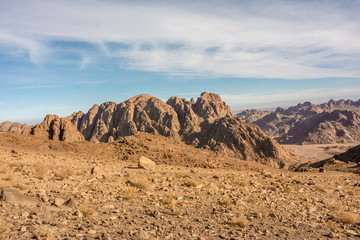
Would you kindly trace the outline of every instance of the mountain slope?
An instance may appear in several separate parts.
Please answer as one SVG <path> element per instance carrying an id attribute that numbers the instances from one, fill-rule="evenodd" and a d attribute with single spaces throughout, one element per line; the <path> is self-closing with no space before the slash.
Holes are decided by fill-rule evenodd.
<path id="1" fill-rule="evenodd" d="M 344 100 L 335 101 L 331 100 L 327 103 L 317 105 L 307 102 L 286 109 L 282 108 L 278 108 L 273 112 L 262 112 L 259 110 L 245 111 L 236 115 L 242 119 L 254 120 L 252 122 L 261 128 L 265 133 L 274 138 L 281 143 L 286 144 L 317 144 L 340 143 L 350 143 L 359 141 L 360 137 L 360 101 Z"/>

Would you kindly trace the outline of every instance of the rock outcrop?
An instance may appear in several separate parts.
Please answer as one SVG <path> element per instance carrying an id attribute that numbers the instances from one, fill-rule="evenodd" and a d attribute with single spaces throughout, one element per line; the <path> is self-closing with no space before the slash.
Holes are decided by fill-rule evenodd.
<path id="1" fill-rule="evenodd" d="M 56 115 L 47 115 L 42 123 L 36 125 L 28 130 L 28 133 L 36 136 L 48 138 L 54 140 L 58 140 L 68 142 L 84 141 L 84 137 L 68 119 L 60 118 Z"/>
<path id="2" fill-rule="evenodd" d="M 1 123 L 0 124 L 0 133 L 1 131 L 6 132 L 21 132 L 30 126 L 26 125 L 28 124 L 23 124 L 15 122 L 6 121 Z"/>
<path id="3" fill-rule="evenodd" d="M 360 163 L 360 145 L 357 146 L 352 148 L 351 148 L 347 151 L 341 154 L 337 155 L 334 156 L 334 159 L 339 160 L 346 163 L 350 162 L 358 164 Z"/>
<path id="4" fill-rule="evenodd" d="M 285 144 L 318 144 L 341 143 L 352 143 L 360 140 L 360 101 L 342 100 L 337 101 L 331 100 L 327 103 L 317 105 L 307 102 L 286 109 L 282 108 L 278 108 L 273 112 L 261 112 L 261 110 L 257 110 L 245 111 L 236 115 L 242 119 L 246 119 L 260 127 L 264 132 L 275 139 L 279 142 Z M 262 114 L 263 116 L 259 118 Z"/>
<path id="5" fill-rule="evenodd" d="M 76 128 L 83 134 L 85 140 L 95 142 L 108 142 L 115 141 L 122 137 L 136 134 L 138 132 L 144 132 L 157 134 L 181 140 L 196 147 L 206 148 L 225 155 L 247 160 L 257 161 L 278 167 L 284 167 L 289 159 L 295 157 L 273 140 L 266 136 L 257 126 L 243 121 L 237 118 L 233 115 L 229 106 L 223 102 L 218 94 L 204 92 L 196 101 L 192 99 L 190 101 L 176 97 L 172 97 L 165 103 L 159 99 L 145 94 L 136 96 L 124 102 L 117 104 L 113 102 L 107 102 L 100 105 L 95 105 L 85 114 L 82 112 L 74 113 L 66 118 L 73 123 Z"/>

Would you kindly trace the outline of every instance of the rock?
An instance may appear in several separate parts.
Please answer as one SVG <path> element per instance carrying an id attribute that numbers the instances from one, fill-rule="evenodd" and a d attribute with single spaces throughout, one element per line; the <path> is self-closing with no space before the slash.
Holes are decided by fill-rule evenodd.
<path id="1" fill-rule="evenodd" d="M 142 168 L 148 170 L 154 170 L 156 166 L 155 162 L 154 162 L 150 159 L 143 156 L 142 156 L 139 161 L 138 164 L 138 168 Z"/>
<path id="2" fill-rule="evenodd" d="M 76 210 L 74 213 L 75 216 L 82 218 L 83 216 L 82 212 L 80 210 Z"/>
<path id="3" fill-rule="evenodd" d="M 67 201 L 65 201 L 63 205 L 71 208 L 77 208 L 78 204 L 76 200 L 72 198 L 68 199 Z"/>
<path id="4" fill-rule="evenodd" d="M 330 232 L 328 235 L 329 238 L 335 238 L 336 236 L 337 235 L 333 232 Z"/>
<path id="5" fill-rule="evenodd" d="M 43 137 L 54 140 L 69 142 L 84 141 L 84 137 L 70 121 L 64 118 L 60 118 L 56 115 L 52 115 L 48 114 L 42 123 L 36 125 L 30 129 L 29 128 L 29 133 L 36 136 Z"/>
<path id="6" fill-rule="evenodd" d="M 1 192 L 0 196 L 0 200 L 10 203 L 12 203 L 24 205 L 29 205 L 36 206 L 38 203 L 35 199 L 28 197 L 24 195 L 20 192 L 17 190 L 10 188 L 4 188 Z"/>
<path id="7" fill-rule="evenodd" d="M 143 240 L 150 239 L 150 235 L 146 231 L 141 229 L 140 231 L 139 229 L 138 235 L 139 239 L 145 239 Z"/>
<path id="8" fill-rule="evenodd" d="M 100 167 L 98 166 L 96 166 L 91 169 L 91 174 L 94 175 L 104 175 L 104 173 Z"/>
<path id="9" fill-rule="evenodd" d="M 354 236 L 359 236 L 359 232 L 358 234 L 357 232 L 353 230 L 348 229 L 346 230 L 345 230 L 347 234 Z"/>
<path id="10" fill-rule="evenodd" d="M 218 190 L 219 190 L 218 185 L 217 187 L 214 183 L 210 183 L 203 188 L 205 191 L 214 192 Z"/>
<path id="11" fill-rule="evenodd" d="M 30 126 L 28 126 L 28 125 L 15 122 L 6 121 L 1 123 L 0 124 L 0 132 L 21 132 Z"/>
<path id="12" fill-rule="evenodd" d="M 59 198 L 55 198 L 54 201 L 54 205 L 58 207 L 64 206 L 63 205 L 65 201 L 64 199 Z"/>

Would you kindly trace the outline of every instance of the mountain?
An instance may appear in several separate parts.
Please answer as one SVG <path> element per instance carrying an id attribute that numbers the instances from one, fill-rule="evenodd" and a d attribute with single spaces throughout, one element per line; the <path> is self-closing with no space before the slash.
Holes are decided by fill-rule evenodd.
<path id="1" fill-rule="evenodd" d="M 191 99 L 190 101 L 176 97 L 170 98 L 166 103 L 159 99 L 147 94 L 138 95 L 118 104 L 111 102 L 106 102 L 100 105 L 95 104 L 87 113 L 77 112 L 63 119 L 56 117 L 47 116 L 44 122 L 32 128 L 31 134 L 47 136 L 53 139 L 64 140 L 64 136 L 76 136 L 65 138 L 69 141 L 81 140 L 78 133 L 81 133 L 85 140 L 92 142 L 109 142 L 116 141 L 122 137 L 133 135 L 139 132 L 156 134 L 183 141 L 188 144 L 198 148 L 208 149 L 225 156 L 234 157 L 246 160 L 256 161 L 277 167 L 284 167 L 295 163 L 300 158 L 282 147 L 275 141 L 265 135 L 260 128 L 253 124 L 245 122 L 234 116 L 229 106 L 217 94 L 204 92 L 197 100 Z M 71 134 L 67 132 L 79 132 Z M 72 126 L 68 125 L 71 121 Z"/>
<path id="2" fill-rule="evenodd" d="M 27 124 L 23 124 L 15 122 L 6 121 L 1 123 L 0 124 L 0 132 L 20 132 L 29 127 Z"/>
<path id="3" fill-rule="evenodd" d="M 32 127 L 24 130 L 23 133 L 47 138 L 49 139 L 63 141 L 68 142 L 85 141 L 83 136 L 70 121 L 64 118 L 60 118 L 56 115 L 52 115 L 48 114 L 45 118 L 43 122 Z"/>
<path id="4" fill-rule="evenodd" d="M 316 105 L 308 102 L 287 108 L 278 108 L 272 112 L 257 110 L 247 110 L 236 115 L 240 118 L 253 123 L 260 127 L 266 134 L 272 137 L 282 144 L 318 144 L 341 143 L 350 143 L 360 141 L 360 101 L 344 100 L 335 101 L 331 100 L 327 103 Z"/>

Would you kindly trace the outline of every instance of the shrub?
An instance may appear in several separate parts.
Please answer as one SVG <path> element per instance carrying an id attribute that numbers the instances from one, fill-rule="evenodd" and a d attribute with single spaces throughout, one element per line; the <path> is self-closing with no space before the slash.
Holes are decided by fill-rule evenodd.
<path id="1" fill-rule="evenodd" d="M 237 226 L 243 228 L 249 225 L 249 221 L 247 220 L 245 216 L 243 216 L 235 218 L 229 222 L 230 225 Z"/>
<path id="2" fill-rule="evenodd" d="M 341 211 L 339 212 L 338 212 L 337 216 L 338 220 L 339 220 L 343 223 L 349 224 L 353 225 L 357 223 L 358 218 L 356 214 L 349 212 L 345 211 Z"/>
<path id="3" fill-rule="evenodd" d="M 75 170 L 73 168 L 69 167 L 67 168 L 65 168 L 57 172 L 55 175 L 59 180 L 63 180 L 70 177 L 71 175 L 72 177 L 75 173 Z"/>

